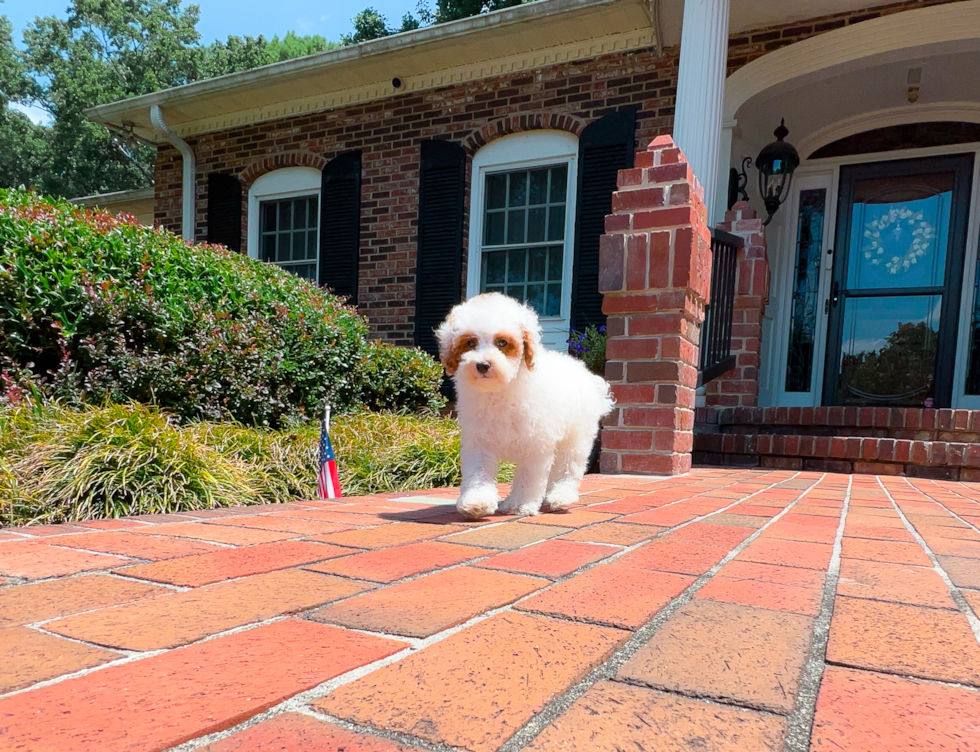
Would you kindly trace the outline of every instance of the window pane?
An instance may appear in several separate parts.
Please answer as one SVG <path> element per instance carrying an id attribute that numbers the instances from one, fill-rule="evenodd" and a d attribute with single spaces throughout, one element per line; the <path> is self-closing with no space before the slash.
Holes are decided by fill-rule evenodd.
<path id="1" fill-rule="evenodd" d="M 842 404 L 874 404 L 923 407 L 928 399 L 934 397 L 934 378 L 936 362 L 938 333 L 942 295 L 897 296 L 880 298 L 844 298 L 843 335 L 841 359 L 839 365 L 839 398 Z"/>
<path id="2" fill-rule="evenodd" d="M 276 236 L 273 232 L 262 237 L 262 260 L 269 262 L 275 261 L 276 247 Z"/>
<path id="3" fill-rule="evenodd" d="M 495 284 L 502 284 L 505 279 L 506 257 L 506 251 L 499 251 L 484 254 L 484 285 Z"/>
<path id="4" fill-rule="evenodd" d="M 547 203 L 548 191 L 548 169 L 543 169 L 530 172 L 530 186 L 529 199 L 528 203 L 531 205 L 539 205 Z"/>
<path id="5" fill-rule="evenodd" d="M 315 281 L 316 277 L 315 266 L 311 264 L 306 264 L 304 265 L 300 265 L 285 267 L 286 269 L 303 278 Z"/>
<path id="6" fill-rule="evenodd" d="M 315 228 L 318 226 L 318 212 L 319 214 L 318 200 L 315 196 L 308 199 L 308 227 Z"/>
<path id="7" fill-rule="evenodd" d="M 542 282 L 546 280 L 546 264 L 547 250 L 542 248 L 538 248 L 529 250 L 528 275 L 528 282 Z"/>
<path id="8" fill-rule="evenodd" d="M 975 279 L 975 287 L 971 320 L 969 332 L 970 350 L 966 379 L 965 394 L 980 395 L 980 253 L 978 253 L 978 261 Z"/>
<path id="9" fill-rule="evenodd" d="M 550 209 L 547 240 L 563 240 L 565 232 L 564 223 L 565 225 L 565 208 L 563 204 L 562 206 L 554 206 Z"/>
<path id="10" fill-rule="evenodd" d="M 291 234 L 287 233 L 281 233 L 279 236 L 279 240 L 277 261 L 283 262 L 292 260 L 291 255 Z M 280 219 L 282 215 L 280 211 Z"/>
<path id="11" fill-rule="evenodd" d="M 954 174 L 950 172 L 917 176 L 914 182 L 897 184 L 893 178 L 863 180 L 856 183 L 853 207 L 847 281 L 848 289 L 901 288 L 940 286 L 944 284 Z"/>
<path id="12" fill-rule="evenodd" d="M 501 211 L 497 212 L 489 213 L 486 216 L 484 245 L 503 245 L 505 237 L 505 220 L 506 212 Z"/>
<path id="13" fill-rule="evenodd" d="M 487 176 L 484 212 L 483 245 L 485 249 L 481 271 L 481 289 L 488 292 L 498 291 L 528 303 L 542 315 L 554 316 L 561 315 L 563 261 L 565 236 L 567 164 Z M 527 248 L 526 244 L 537 244 L 551 241 L 557 245 Z M 500 246 L 509 246 L 508 250 L 490 250 Z"/>
<path id="14" fill-rule="evenodd" d="M 814 357 L 814 343 L 818 309 L 818 300 L 825 212 L 826 189 L 801 191 L 798 221 L 795 268 L 791 314 L 789 346 L 787 360 L 785 390 L 789 392 L 809 392 L 812 387 L 812 369 Z"/>
<path id="15" fill-rule="evenodd" d="M 550 316 L 558 316 L 561 312 L 561 284 L 549 284 L 547 288 L 547 297 L 544 314 Z"/>
<path id="16" fill-rule="evenodd" d="M 261 223 L 260 232 L 271 232 L 276 230 L 276 217 L 277 211 L 275 202 L 263 202 L 261 205 Z"/>
<path id="17" fill-rule="evenodd" d="M 508 284 L 519 283 L 525 283 L 526 251 L 522 249 L 508 252 L 508 257 L 507 280 Z"/>
<path id="18" fill-rule="evenodd" d="M 496 174 L 487 176 L 486 189 L 486 207 L 489 209 L 503 208 L 505 205 L 507 176 L 504 174 Z"/>
<path id="19" fill-rule="evenodd" d="M 527 172 L 516 172 L 508 174 L 509 182 L 509 196 L 508 205 L 511 207 L 520 207 L 526 205 L 527 201 Z"/>
<path id="20" fill-rule="evenodd" d="M 542 207 L 528 210 L 527 242 L 539 242 L 545 240 L 546 209 Z"/>
<path id="21" fill-rule="evenodd" d="M 567 165 L 562 165 L 551 168 L 550 203 L 566 203 L 567 172 Z"/>
<path id="22" fill-rule="evenodd" d="M 282 231 L 291 229 L 291 201 L 284 201 L 282 202 L 278 202 L 279 212 L 279 219 L 278 230 Z"/>
<path id="23" fill-rule="evenodd" d="M 543 314 L 545 309 L 544 290 L 544 285 L 538 284 L 532 284 L 527 286 L 527 296 L 526 301 L 538 314 Z"/>
<path id="24" fill-rule="evenodd" d="M 317 246 L 318 236 L 316 230 L 308 232 L 307 242 L 308 254 L 308 258 L 316 260 L 318 256 L 318 250 Z"/>
<path id="25" fill-rule="evenodd" d="M 293 202 L 293 229 L 306 229 L 306 211 L 307 201 L 304 199 L 299 199 Z"/>
<path id="26" fill-rule="evenodd" d="M 507 243 L 510 244 L 524 243 L 526 237 L 525 233 L 526 211 L 522 209 L 518 210 L 512 210 L 508 211 L 507 226 Z"/>
<path id="27" fill-rule="evenodd" d="M 560 281 L 562 278 L 563 256 L 563 246 L 553 246 L 549 248 L 548 263 L 548 281 Z"/>

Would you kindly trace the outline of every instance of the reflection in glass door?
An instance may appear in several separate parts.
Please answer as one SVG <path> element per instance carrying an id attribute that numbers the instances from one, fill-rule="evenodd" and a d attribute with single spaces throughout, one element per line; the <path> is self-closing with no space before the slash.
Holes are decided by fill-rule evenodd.
<path id="1" fill-rule="evenodd" d="M 824 383 L 824 404 L 947 407 L 951 399 L 956 327 L 962 275 L 972 155 L 873 164 L 842 168 L 833 280 L 830 294 L 828 352 Z"/>

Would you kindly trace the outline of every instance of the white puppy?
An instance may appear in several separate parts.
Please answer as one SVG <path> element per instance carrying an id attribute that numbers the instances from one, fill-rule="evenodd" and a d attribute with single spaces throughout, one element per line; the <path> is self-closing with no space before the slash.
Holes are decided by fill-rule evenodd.
<path id="1" fill-rule="evenodd" d="M 493 514 L 499 508 L 496 476 L 500 460 L 517 463 L 511 494 L 500 505 L 501 513 L 535 516 L 545 503 L 552 511 L 563 510 L 577 500 L 580 483 L 585 472 L 601 418 L 611 411 L 613 404 L 607 383 L 570 355 L 541 348 L 541 330 L 535 311 L 513 299 L 498 293 L 478 295 L 455 307 L 436 331 L 442 363 L 455 382 L 461 435 L 462 485 L 456 509 L 471 519 Z"/>

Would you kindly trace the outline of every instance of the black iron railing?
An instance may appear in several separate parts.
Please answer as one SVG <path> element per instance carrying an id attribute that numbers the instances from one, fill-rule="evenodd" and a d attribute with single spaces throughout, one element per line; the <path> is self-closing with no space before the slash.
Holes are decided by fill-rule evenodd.
<path id="1" fill-rule="evenodd" d="M 731 353 L 732 327 L 735 295 L 737 287 L 737 258 L 739 249 L 743 247 L 745 241 L 740 237 L 714 228 L 712 232 L 712 269 L 709 299 L 701 331 L 699 376 L 698 385 L 706 384 L 733 368 L 737 359 Z"/>

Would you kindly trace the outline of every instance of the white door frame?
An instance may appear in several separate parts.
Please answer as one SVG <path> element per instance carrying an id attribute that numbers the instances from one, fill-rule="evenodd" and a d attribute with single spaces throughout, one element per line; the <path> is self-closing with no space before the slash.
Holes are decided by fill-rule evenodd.
<path id="1" fill-rule="evenodd" d="M 827 251 L 834 243 L 837 221 L 837 205 L 841 166 L 967 153 L 975 154 L 971 187 L 970 208 L 957 335 L 957 344 L 952 407 L 959 409 L 980 409 L 980 395 L 965 395 L 965 380 L 969 350 L 969 331 L 974 297 L 980 237 L 980 142 L 947 146 L 866 154 L 835 158 L 806 160 L 795 173 L 791 195 L 779 211 L 789 211 L 780 231 L 767 238 L 772 275 L 771 300 L 765 314 L 775 322 L 769 347 L 764 342 L 761 363 L 771 370 L 768 377 L 772 406 L 820 406 L 822 402 L 828 316 L 823 313 L 823 305 L 829 294 L 832 265 L 827 263 Z M 810 393 L 785 392 L 785 369 L 787 364 L 800 190 L 827 187 L 827 200 L 818 304 L 818 315 L 814 347 L 814 359 Z"/>

